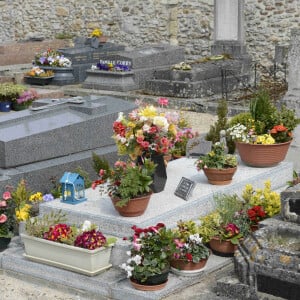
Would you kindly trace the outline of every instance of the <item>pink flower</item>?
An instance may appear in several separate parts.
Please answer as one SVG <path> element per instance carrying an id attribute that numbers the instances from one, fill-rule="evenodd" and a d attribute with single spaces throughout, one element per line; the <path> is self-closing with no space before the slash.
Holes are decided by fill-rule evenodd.
<path id="1" fill-rule="evenodd" d="M 3 196 L 4 201 L 5 200 L 11 199 L 11 193 L 9 191 L 5 191 L 7 192 L 4 192 L 2 198 Z"/>
<path id="2" fill-rule="evenodd" d="M 2 201 L 0 201 L 0 207 L 6 207 L 7 205 L 6 201 L 4 200 Z"/>
<path id="3" fill-rule="evenodd" d="M 5 214 L 1 214 L 0 217 L 0 223 L 5 223 L 7 220 L 7 216 Z"/>
<path id="4" fill-rule="evenodd" d="M 163 97 L 159 98 L 158 101 L 159 105 L 163 106 L 167 106 L 168 104 L 168 99 Z"/>

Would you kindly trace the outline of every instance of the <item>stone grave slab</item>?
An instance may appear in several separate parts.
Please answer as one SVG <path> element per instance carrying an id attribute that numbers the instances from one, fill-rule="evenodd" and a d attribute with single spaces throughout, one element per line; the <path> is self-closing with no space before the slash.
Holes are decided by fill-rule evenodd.
<path id="1" fill-rule="evenodd" d="M 131 111 L 135 105 L 113 97 L 105 96 L 92 96 L 83 98 L 79 101 L 70 99 L 57 99 L 46 105 L 45 100 L 35 102 L 35 106 L 30 110 L 26 111 L 22 116 L 1 122 L 0 135 L 0 167 L 5 168 L 14 167 L 67 155 L 114 144 L 111 125 L 115 120 L 119 111 Z"/>
<path id="2" fill-rule="evenodd" d="M 216 94 L 219 94 L 225 91 L 227 92 L 238 89 L 250 80 L 250 59 L 245 57 L 242 59 L 230 59 L 215 61 L 211 61 L 200 63 L 196 61 L 191 64 L 192 70 L 175 70 L 171 68 L 166 68 L 162 70 L 157 70 L 152 78 L 146 81 L 145 88 L 146 92 L 152 95 L 156 95 L 173 97 L 192 98 L 199 98 Z"/>
<path id="3" fill-rule="evenodd" d="M 122 90 L 144 89 L 146 80 L 151 79 L 156 71 L 165 67 L 170 66 L 183 60 L 184 60 L 184 50 L 182 47 L 167 45 L 169 44 L 155 44 L 153 45 L 146 45 L 141 48 L 119 52 L 118 54 L 104 54 L 100 56 L 98 62 L 103 61 L 111 62 L 115 64 L 119 62 L 127 62 L 130 64 L 132 73 L 128 73 L 128 75 L 120 75 L 119 72 L 109 71 L 109 75 L 101 72 L 96 73 L 92 71 L 88 71 L 86 80 L 83 83 L 83 87 L 90 88 L 108 90 L 119 90 L 116 82 L 119 81 L 122 85 L 122 80 L 131 80 L 125 88 L 126 83 L 123 83 Z M 97 73 L 98 80 L 95 78 Z M 105 83 L 101 83 L 104 79 Z M 133 80 L 135 84 L 131 84 Z"/>

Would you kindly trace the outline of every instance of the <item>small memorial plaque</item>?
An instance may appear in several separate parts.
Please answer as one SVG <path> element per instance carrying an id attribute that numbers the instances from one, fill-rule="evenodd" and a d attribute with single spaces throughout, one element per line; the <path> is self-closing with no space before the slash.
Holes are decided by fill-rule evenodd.
<path id="1" fill-rule="evenodd" d="M 175 191 L 175 195 L 179 197 L 185 199 L 183 200 L 188 200 L 188 198 L 190 195 L 194 187 L 195 183 L 189 179 L 184 177 L 183 176 L 180 182 Z"/>

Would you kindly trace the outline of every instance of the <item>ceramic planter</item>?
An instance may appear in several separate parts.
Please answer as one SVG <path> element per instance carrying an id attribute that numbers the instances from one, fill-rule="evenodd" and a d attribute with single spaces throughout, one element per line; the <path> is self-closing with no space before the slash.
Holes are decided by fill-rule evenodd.
<path id="1" fill-rule="evenodd" d="M 38 85 L 46 85 L 50 84 L 54 76 L 45 77 L 31 76 L 24 76 L 25 81 L 27 84 Z"/>
<path id="2" fill-rule="evenodd" d="M 237 167 L 233 167 L 235 168 L 218 169 L 212 168 L 207 168 L 203 169 L 204 172 L 207 178 L 209 183 L 215 185 L 226 185 L 231 183 L 232 181 L 232 179 L 237 169 Z"/>
<path id="3" fill-rule="evenodd" d="M 152 193 L 149 193 L 149 194 L 132 199 L 128 202 L 126 206 L 120 207 L 115 204 L 121 199 L 117 198 L 111 198 L 113 204 L 115 208 L 121 216 L 128 217 L 134 217 L 142 215 L 145 211 L 146 210 L 151 197 Z"/>
<path id="4" fill-rule="evenodd" d="M 169 269 L 159 274 L 154 275 L 150 277 L 145 281 L 146 282 L 141 283 L 134 279 L 135 278 L 130 278 L 131 285 L 136 289 L 138 290 L 147 291 L 156 291 L 164 288 L 167 284 L 169 272 Z"/>
<path id="5" fill-rule="evenodd" d="M 228 240 L 221 240 L 217 237 L 213 237 L 209 242 L 209 246 L 214 254 L 219 256 L 230 257 L 234 255 L 234 253 L 237 249 L 237 245 L 233 244 Z"/>
<path id="6" fill-rule="evenodd" d="M 37 262 L 61 268 L 79 273 L 90 276 L 96 275 L 108 269 L 113 265 L 109 263 L 112 248 L 112 244 L 108 247 L 91 250 L 81 248 L 46 240 L 30 236 L 26 234 L 20 234 L 25 247 L 25 252 L 24 256 L 28 259 Z"/>
<path id="7" fill-rule="evenodd" d="M 0 101 L 0 112 L 10 112 L 11 110 L 11 101 Z"/>
<path id="8" fill-rule="evenodd" d="M 191 276 L 196 275 L 204 270 L 207 262 L 208 260 L 208 258 L 200 260 L 198 263 L 190 262 L 188 262 L 182 259 L 177 259 L 171 260 L 171 268 L 172 272 L 178 275 L 189 276 Z"/>
<path id="9" fill-rule="evenodd" d="M 271 167 L 276 165 L 284 160 L 290 146 L 291 142 L 292 141 L 288 141 L 288 142 L 276 144 L 269 145 L 257 144 L 252 144 L 246 143 L 236 142 L 236 148 L 242 161 L 247 165 L 253 167 Z"/>

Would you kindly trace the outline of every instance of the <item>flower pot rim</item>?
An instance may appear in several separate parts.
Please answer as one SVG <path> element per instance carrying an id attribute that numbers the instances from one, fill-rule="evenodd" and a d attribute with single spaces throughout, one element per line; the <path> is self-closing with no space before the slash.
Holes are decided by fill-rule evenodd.
<path id="1" fill-rule="evenodd" d="M 252 146 L 260 146 L 258 147 L 265 146 L 274 146 L 272 147 L 286 144 L 290 144 L 293 140 L 293 137 L 291 140 L 284 142 L 280 143 L 268 144 L 259 144 L 249 143 L 237 141 L 234 143 L 240 144 Z"/>
<path id="2" fill-rule="evenodd" d="M 226 170 L 237 169 L 237 166 L 233 167 L 221 168 L 210 168 L 212 167 L 203 168 L 203 170 L 216 170 L 221 171 Z"/>

